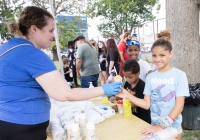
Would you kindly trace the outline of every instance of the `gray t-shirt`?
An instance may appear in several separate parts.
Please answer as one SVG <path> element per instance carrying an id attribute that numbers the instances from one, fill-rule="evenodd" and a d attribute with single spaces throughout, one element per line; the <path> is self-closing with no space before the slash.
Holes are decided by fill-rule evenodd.
<path id="1" fill-rule="evenodd" d="M 80 71 L 82 76 L 89 76 L 94 75 L 99 73 L 98 59 L 97 52 L 95 48 L 96 47 L 93 47 L 86 43 L 84 43 L 79 46 L 78 46 L 76 58 L 80 59 L 82 60 L 81 71 Z"/>

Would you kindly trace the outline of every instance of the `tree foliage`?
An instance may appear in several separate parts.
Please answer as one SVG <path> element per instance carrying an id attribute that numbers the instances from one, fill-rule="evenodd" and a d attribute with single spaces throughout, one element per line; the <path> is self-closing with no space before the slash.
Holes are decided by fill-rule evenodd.
<path id="1" fill-rule="evenodd" d="M 129 29 L 127 30 L 131 33 L 136 26 L 141 25 L 146 21 L 151 21 L 155 18 L 152 14 L 153 6 L 159 1 L 157 0 L 99 0 L 94 2 L 93 0 L 89 0 L 87 9 L 85 12 L 90 18 L 99 17 L 101 18 L 102 22 L 98 27 L 99 31 L 104 35 L 116 36 L 119 37 L 122 33 L 124 29 Z"/>
<path id="2" fill-rule="evenodd" d="M 11 1 L 13 2 L 6 0 L 0 0 L 0 35 L 2 40 L 1 41 L 7 40 L 11 38 L 13 36 L 9 34 L 8 29 L 7 27 L 10 22 L 15 22 L 15 18 L 18 16 L 22 9 L 22 5 L 24 4 L 24 1 L 19 2 L 17 1 Z M 16 4 L 13 4 L 14 3 Z"/>
<path id="3" fill-rule="evenodd" d="M 64 48 L 65 45 L 65 47 L 67 46 L 67 42 L 74 39 L 76 35 L 79 31 L 77 27 L 77 25 L 76 21 L 72 21 L 70 22 L 66 20 L 68 19 L 64 19 L 60 22 L 59 22 L 57 26 L 59 30 L 59 37 L 60 35 L 59 39 L 61 46 L 62 44 L 61 48 Z"/>
<path id="4" fill-rule="evenodd" d="M 83 24 L 79 22 L 79 16 L 76 16 L 73 21 L 68 21 L 65 19 L 61 20 L 63 21 L 57 23 L 57 27 L 59 32 L 59 45 L 61 49 L 67 48 L 68 47 L 67 44 L 70 40 L 74 39 L 78 32 L 78 26 L 80 26 Z M 54 9 L 54 14 L 56 18 L 59 15 L 78 15 L 83 8 L 83 4 L 81 1 L 83 0 L 52 0 L 52 4 Z M 50 11 L 50 5 L 49 0 L 32 0 L 32 4 L 37 6 L 40 7 L 41 7 Z M 58 60 L 56 45 L 56 43 L 53 43 L 52 49 L 53 51 L 53 60 Z"/>
<path id="5" fill-rule="evenodd" d="M 78 19 L 80 11 L 83 10 L 84 5 L 83 0 L 52 0 L 54 11 L 55 18 L 58 15 L 76 15 L 76 17 L 74 21 L 62 21 L 58 23 L 59 36 L 59 40 L 61 49 L 63 49 L 67 47 L 67 45 L 68 41 L 74 39 L 78 32 L 78 26 L 82 26 L 82 22 L 81 24 Z M 25 4 L 24 0 L 0 0 L 0 33 L 2 40 L 7 40 L 11 37 L 12 37 L 8 32 L 7 24 L 10 22 L 15 22 L 16 19 L 22 11 L 22 9 L 25 5 Z M 31 0 L 28 2 L 32 4 L 30 5 L 34 5 L 48 10 L 48 11 L 52 10 L 50 8 L 49 0 Z M 56 51 L 56 46 L 54 42 L 52 47 L 53 53 L 53 58 L 54 60 L 58 60 L 57 52 Z"/>
<path id="6" fill-rule="evenodd" d="M 84 0 L 52 0 L 53 5 L 54 9 L 54 14 L 55 16 L 61 14 L 67 14 L 72 15 L 79 14 L 80 12 L 83 8 L 84 3 L 82 1 Z M 49 0 L 31 0 L 33 5 L 39 6 L 39 7 L 50 10 L 50 7 Z"/>
<path id="7" fill-rule="evenodd" d="M 67 19 L 63 19 L 62 21 L 57 23 L 57 27 L 59 32 L 59 38 L 60 46 L 62 49 L 66 47 L 67 47 L 67 43 L 68 41 L 73 39 L 77 34 L 78 30 L 78 26 L 82 23 L 78 22 L 78 18 L 74 18 L 74 20 L 72 21 L 67 21 Z M 79 3 L 78 2 L 80 1 L 74 0 L 67 0 L 69 1 L 63 0 L 52 0 L 54 10 L 54 14 L 56 18 L 59 15 L 63 15 L 61 14 L 67 15 L 65 14 L 72 15 L 72 14 L 74 15 L 80 12 L 79 11 L 79 10 L 82 5 Z M 50 10 L 50 5 L 49 0 L 32 0 L 33 5 L 35 5 L 41 7 L 45 9 Z M 57 46 L 52 46 L 55 47 Z"/>

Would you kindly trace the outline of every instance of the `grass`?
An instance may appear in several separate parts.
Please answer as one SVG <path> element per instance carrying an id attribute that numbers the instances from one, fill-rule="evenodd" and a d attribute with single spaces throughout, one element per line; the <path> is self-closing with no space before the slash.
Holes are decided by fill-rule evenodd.
<path id="1" fill-rule="evenodd" d="M 182 136 L 182 140 L 200 140 L 200 130 L 183 130 Z M 60 68 L 59 61 L 54 61 L 54 65 L 55 64 L 57 68 Z M 78 79 L 79 86 L 80 84 L 80 80 L 78 77 L 77 81 Z M 100 85 L 100 80 L 98 80 L 98 85 Z M 147 56 L 146 59 L 147 60 L 149 60 Z"/>
<path id="2" fill-rule="evenodd" d="M 184 130 L 182 136 L 182 140 L 200 140 L 200 130 Z"/>

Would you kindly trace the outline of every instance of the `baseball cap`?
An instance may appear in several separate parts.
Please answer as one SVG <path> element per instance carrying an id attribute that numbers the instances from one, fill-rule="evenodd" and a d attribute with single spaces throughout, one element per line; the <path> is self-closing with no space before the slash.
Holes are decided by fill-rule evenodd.
<path id="1" fill-rule="evenodd" d="M 77 41 L 81 39 L 85 39 L 86 38 L 82 35 L 80 35 L 76 37 L 73 41 L 75 43 Z"/>
<path id="2" fill-rule="evenodd" d="M 133 36 L 131 37 L 137 37 L 137 34 L 135 33 L 131 35 Z"/>

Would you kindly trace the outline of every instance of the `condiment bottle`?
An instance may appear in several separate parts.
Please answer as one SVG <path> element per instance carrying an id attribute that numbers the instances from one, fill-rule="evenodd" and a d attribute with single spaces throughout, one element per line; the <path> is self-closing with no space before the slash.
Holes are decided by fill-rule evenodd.
<path id="1" fill-rule="evenodd" d="M 117 103 L 118 111 L 121 115 L 123 112 L 123 101 L 122 100 L 118 100 Z"/>
<path id="2" fill-rule="evenodd" d="M 91 83 L 93 82 L 89 82 L 89 88 L 94 88 L 93 84 Z"/>
<path id="3" fill-rule="evenodd" d="M 131 101 L 127 99 L 123 99 L 123 109 L 124 117 L 127 118 L 131 118 L 132 116 L 131 105 Z"/>

